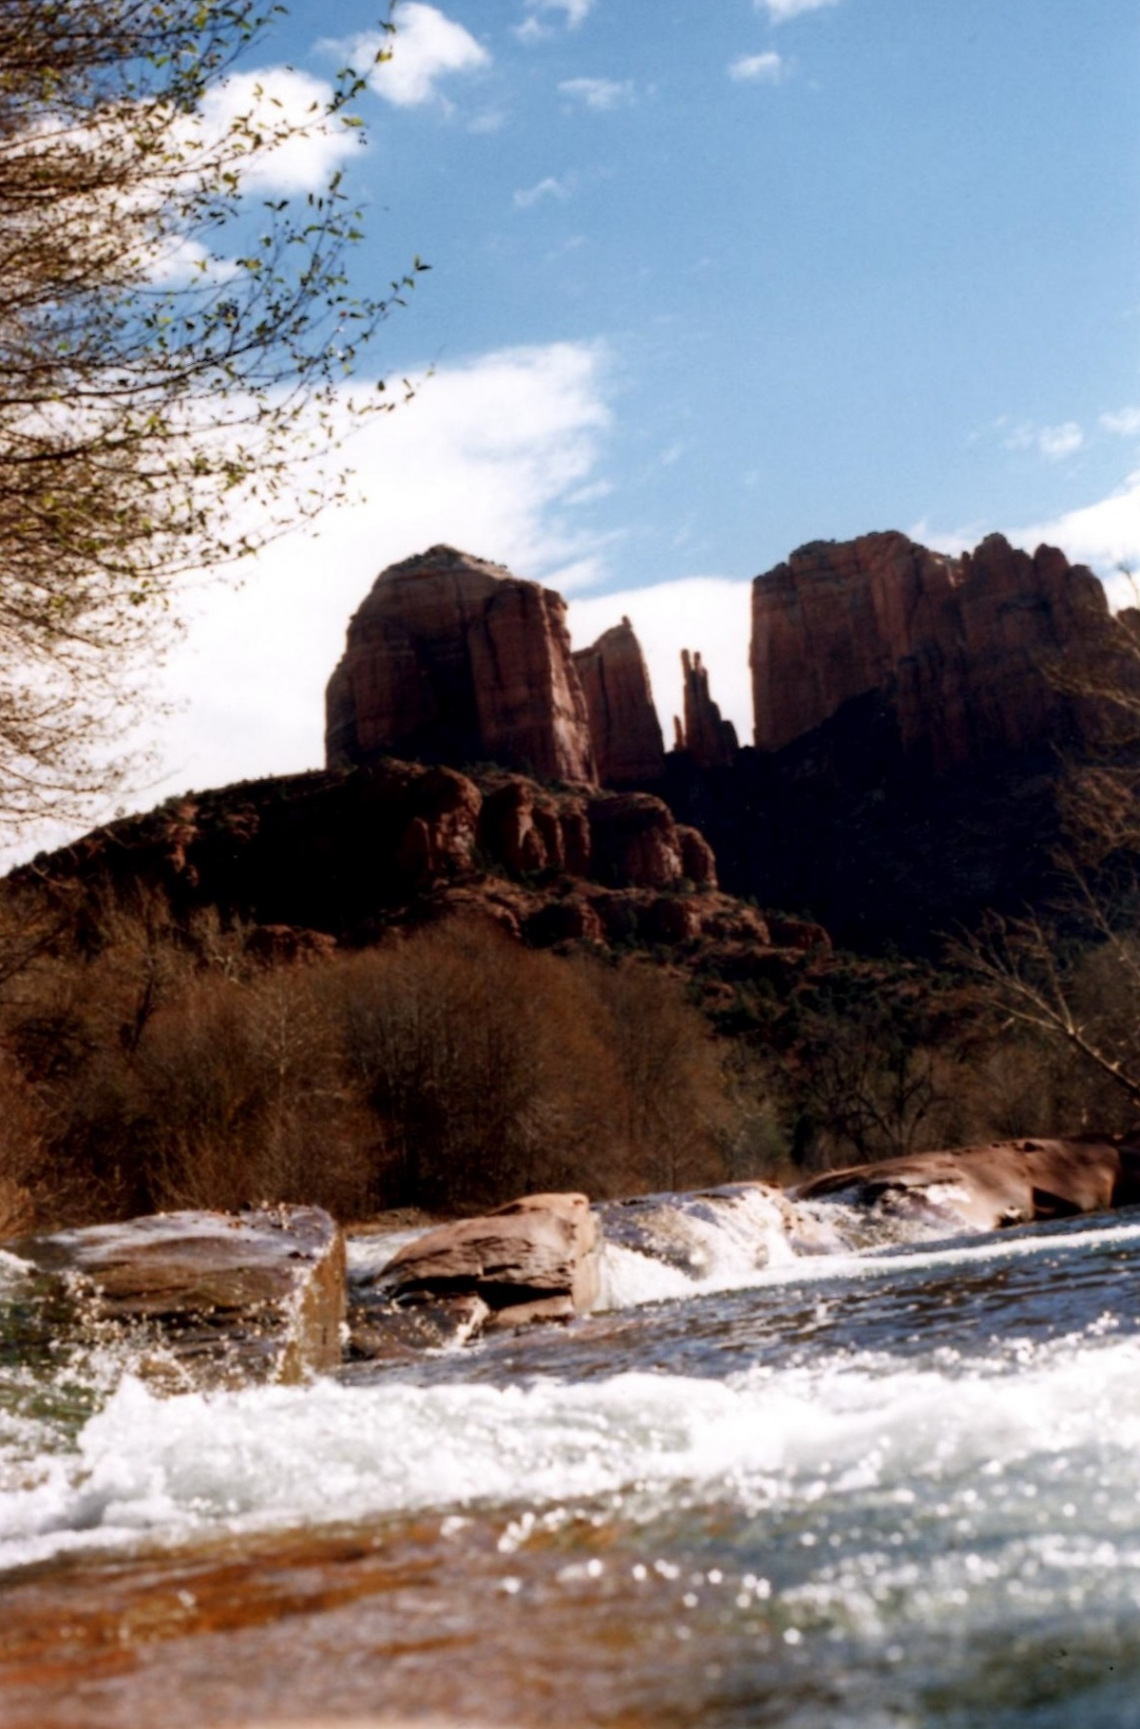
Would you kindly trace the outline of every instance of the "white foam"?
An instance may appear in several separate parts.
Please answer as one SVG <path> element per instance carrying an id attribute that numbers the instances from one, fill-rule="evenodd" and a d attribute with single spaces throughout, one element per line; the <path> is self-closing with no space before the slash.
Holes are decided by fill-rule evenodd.
<path id="1" fill-rule="evenodd" d="M 346 1264 L 350 1282 L 368 1280 L 375 1277 L 400 1249 L 424 1236 L 430 1227 L 346 1237 Z"/>
<path id="2" fill-rule="evenodd" d="M 523 1502 L 541 1506 L 630 1491 L 662 1499 L 682 1484 L 747 1504 L 775 1497 L 812 1502 L 824 1480 L 832 1493 L 912 1491 L 915 1484 L 979 1480 L 996 1465 L 1026 1475 L 1032 1463 L 1064 1452 L 1096 1456 L 1095 1489 L 1135 1497 L 1133 1461 L 1140 1443 L 1140 1340 L 1100 1338 L 1083 1346 L 1053 1345 L 970 1370 L 904 1366 L 869 1357 L 809 1370 L 749 1371 L 725 1382 L 665 1374 L 629 1373 L 574 1385 L 547 1379 L 525 1386 L 318 1383 L 310 1387 L 160 1397 L 129 1376 L 84 1428 L 71 1455 L 45 1457 L 0 1492 L 0 1565 L 15 1565 L 81 1546 L 116 1544 L 146 1533 L 177 1538 L 220 1527 L 242 1530 L 361 1519 L 396 1510 Z"/>
<path id="3" fill-rule="evenodd" d="M 748 1287 L 768 1268 L 795 1264 L 797 1257 L 788 1237 L 785 1215 L 768 1189 L 741 1183 L 705 1193 L 652 1196 L 629 1207 L 627 1218 L 620 1203 L 602 1208 L 601 1294 L 596 1308 L 616 1309 L 710 1292 Z M 636 1241 L 624 1243 L 606 1237 L 607 1227 L 620 1236 L 624 1223 Z M 638 1235 L 644 1238 L 643 1246 L 635 1246 Z"/>

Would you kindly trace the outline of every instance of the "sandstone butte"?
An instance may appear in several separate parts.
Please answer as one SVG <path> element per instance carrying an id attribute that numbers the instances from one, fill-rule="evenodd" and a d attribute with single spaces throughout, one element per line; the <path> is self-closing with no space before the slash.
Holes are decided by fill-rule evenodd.
<path id="1" fill-rule="evenodd" d="M 1053 734 L 1063 711 L 1081 734 L 1080 717 L 1059 689 L 1053 667 L 1059 658 L 1101 653 L 1109 615 L 1103 588 L 1088 568 L 1071 565 L 1061 551 L 1043 545 L 1031 557 L 995 533 L 958 558 L 930 551 L 897 532 L 870 534 L 846 543 L 811 542 L 753 583 L 752 673 L 757 748 L 777 752 L 826 721 L 851 699 L 880 691 L 895 705 L 904 751 L 920 755 L 936 773 L 977 759 L 995 750 L 1023 748 Z"/>
<path id="2" fill-rule="evenodd" d="M 346 650 L 327 688 L 326 756 L 329 767 L 359 766 L 389 755 L 457 766 L 485 762 L 571 784 L 626 786 L 653 784 L 664 772 L 664 746 L 644 656 L 627 618 L 589 647 L 571 654 L 563 597 L 496 565 L 442 545 L 383 570 L 349 625 Z"/>
<path id="3" fill-rule="evenodd" d="M 326 752 L 330 768 L 366 763 L 386 754 L 457 765 L 488 760 L 545 778 L 592 784 L 597 777 L 585 699 L 571 656 L 562 597 L 536 583 L 515 578 L 506 569 L 441 545 L 384 570 L 349 624 L 346 650 L 327 687 Z"/>
<path id="4" fill-rule="evenodd" d="M 591 647 L 574 652 L 573 659 L 585 696 L 594 751 L 601 783 L 616 786 L 659 781 L 664 771 L 664 741 L 652 695 L 648 670 L 637 638 L 627 616 L 619 624 L 606 631 Z"/>

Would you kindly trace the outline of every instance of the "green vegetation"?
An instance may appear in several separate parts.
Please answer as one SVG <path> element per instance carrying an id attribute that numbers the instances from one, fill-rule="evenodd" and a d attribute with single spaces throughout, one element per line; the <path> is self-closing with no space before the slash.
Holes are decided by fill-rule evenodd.
<path id="1" fill-rule="evenodd" d="M 340 390 L 357 357 L 421 268 L 415 263 L 384 299 L 351 296 L 344 262 L 361 231 L 334 169 L 319 178 L 315 164 L 341 155 L 359 123 L 351 108 L 364 80 L 348 69 L 324 90 L 312 81 L 267 89 L 235 67 L 281 8 L 251 0 L 6 0 L 0 19 L 0 534 L 5 576 L 0 596 L 0 822 L 10 825 L 108 791 L 125 766 L 110 759 L 131 722 L 138 670 L 165 639 L 179 577 L 241 559 L 283 523 L 314 512 L 341 491 L 334 476 L 298 477 L 299 458 L 327 453 L 351 410 Z M 297 151 L 308 141 L 320 146 L 299 173 Z M 287 175 L 274 166 L 286 146 L 293 152 Z"/>

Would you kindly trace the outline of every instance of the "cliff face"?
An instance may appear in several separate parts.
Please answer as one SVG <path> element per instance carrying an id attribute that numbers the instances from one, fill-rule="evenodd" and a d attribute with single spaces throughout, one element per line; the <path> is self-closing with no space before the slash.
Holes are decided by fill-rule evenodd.
<path id="1" fill-rule="evenodd" d="M 327 686 L 326 753 L 330 768 L 369 763 L 387 754 L 453 764 L 488 761 L 571 782 L 594 783 L 596 772 L 585 699 L 572 659 L 562 597 L 501 568 L 440 545 L 383 572 L 350 623 L 345 653 Z"/>
<path id="2" fill-rule="evenodd" d="M 623 618 L 621 624 L 606 631 L 591 647 L 575 652 L 573 658 L 586 700 L 590 731 L 600 780 L 607 785 L 653 782 L 660 778 L 664 767 L 664 745 L 645 660 L 628 618 Z"/>
<path id="3" fill-rule="evenodd" d="M 1072 707 L 1058 692 L 1048 664 L 1092 649 L 1107 626 L 1108 608 L 1100 583 L 1085 567 L 1072 566 L 1058 550 L 1041 546 L 1033 556 L 1013 549 L 1001 535 L 991 535 L 973 552 L 956 559 L 924 549 L 900 533 L 881 533 L 844 543 L 812 542 L 754 583 L 752 665 L 756 746 L 776 752 L 829 721 L 846 702 L 875 693 L 896 711 L 903 752 L 938 772 L 1005 750 L 1019 750 L 1039 743 Z"/>

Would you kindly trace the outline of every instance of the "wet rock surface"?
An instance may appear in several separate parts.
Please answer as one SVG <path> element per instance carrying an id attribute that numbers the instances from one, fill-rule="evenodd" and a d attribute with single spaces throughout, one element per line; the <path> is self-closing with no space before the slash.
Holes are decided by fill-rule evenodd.
<path id="1" fill-rule="evenodd" d="M 295 1381 L 339 1366 L 345 1303 L 344 1241 L 338 1226 L 321 1208 L 279 1206 L 232 1214 L 190 1211 L 156 1215 L 9 1243 L 6 1250 L 35 1269 L 51 1295 L 52 1324 L 82 1334 L 84 1328 L 133 1330 L 141 1344 L 154 1344 L 153 1367 L 158 1376 L 183 1371 L 196 1381 Z"/>
<path id="2" fill-rule="evenodd" d="M 982 1232 L 1106 1210 L 1140 1202 L 1140 1153 L 1109 1139 L 1028 1139 L 943 1151 L 935 1151 L 828 1172 L 790 1191 L 793 1203 L 830 1201 L 863 1210 L 869 1218 L 943 1222 L 949 1227 Z"/>
<path id="3" fill-rule="evenodd" d="M 485 1216 L 460 1220 L 433 1229 L 396 1252 L 374 1277 L 356 1282 L 353 1293 L 352 1348 L 355 1356 L 395 1355 L 411 1344 L 459 1342 L 478 1333 L 571 1319 L 594 1308 L 599 1295 L 599 1224 L 586 1196 L 575 1192 L 525 1196 Z"/>

